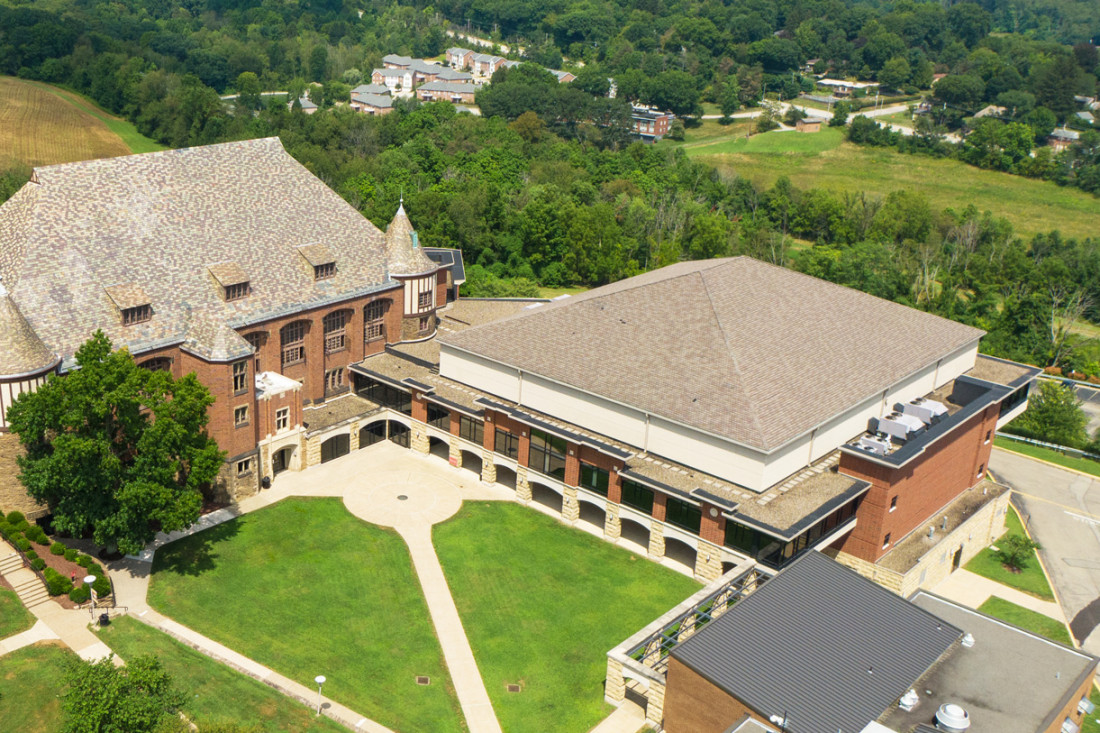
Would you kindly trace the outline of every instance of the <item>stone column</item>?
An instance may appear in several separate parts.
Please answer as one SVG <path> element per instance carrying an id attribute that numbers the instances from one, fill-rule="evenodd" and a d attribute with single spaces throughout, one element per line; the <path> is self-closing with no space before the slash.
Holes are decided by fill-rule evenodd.
<path id="1" fill-rule="evenodd" d="M 321 441 L 316 438 L 312 439 L 307 439 L 305 445 L 305 455 L 306 459 L 305 464 L 307 468 L 321 463 Z"/>
<path id="2" fill-rule="evenodd" d="M 453 437 L 449 442 L 449 461 L 452 466 L 461 467 L 462 463 L 461 450 L 458 444 L 457 437 Z"/>
<path id="3" fill-rule="evenodd" d="M 612 658 L 608 657 L 607 664 L 607 669 L 605 681 L 605 700 L 611 704 L 616 705 L 623 702 L 625 698 L 626 687 L 622 663 Z"/>
<path id="4" fill-rule="evenodd" d="M 516 489 L 517 498 L 524 503 L 530 502 L 532 498 L 532 492 L 528 480 L 528 470 L 524 465 L 517 466 Z"/>
<path id="5" fill-rule="evenodd" d="M 426 455 L 430 453 L 430 440 L 425 427 L 418 423 L 413 423 L 412 434 L 410 444 L 410 448 L 415 452 Z"/>
<path id="6" fill-rule="evenodd" d="M 663 558 L 665 554 L 665 545 L 663 531 L 663 525 L 656 521 L 652 521 L 650 529 L 648 553 L 648 558 L 654 560 L 659 560 Z"/>
<path id="7" fill-rule="evenodd" d="M 484 450 L 482 453 L 482 464 L 481 481 L 488 483 L 496 483 L 496 466 L 493 461 L 494 455 L 492 451 Z"/>
<path id="8" fill-rule="evenodd" d="M 359 439 L 359 429 L 360 425 L 359 422 L 354 422 L 349 427 L 349 451 L 354 452 L 360 448 Z"/>
<path id="9" fill-rule="evenodd" d="M 605 518 L 604 535 L 607 540 L 614 542 L 620 538 L 621 534 L 621 525 L 619 515 L 619 504 L 609 503 L 605 507 Z"/>
<path id="10" fill-rule="evenodd" d="M 579 502 L 577 498 L 577 488 L 570 486 L 564 487 L 563 501 L 562 518 L 564 522 L 573 523 L 579 519 Z"/>
<path id="11" fill-rule="evenodd" d="M 647 697 L 646 716 L 646 723 L 656 730 L 662 730 L 663 714 L 663 707 L 665 695 L 665 684 L 655 681 L 650 681 L 649 690 Z"/>
<path id="12" fill-rule="evenodd" d="M 695 567 L 695 575 L 696 579 L 704 583 L 710 582 L 720 577 L 722 568 L 720 553 L 715 549 L 705 545 L 701 545 L 697 550 L 697 555 Z"/>

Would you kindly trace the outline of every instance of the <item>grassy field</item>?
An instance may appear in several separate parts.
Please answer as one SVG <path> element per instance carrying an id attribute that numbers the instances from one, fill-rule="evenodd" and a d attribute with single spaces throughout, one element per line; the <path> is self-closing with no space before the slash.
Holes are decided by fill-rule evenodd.
<path id="1" fill-rule="evenodd" d="M 695 581 L 579 531 L 568 529 L 546 516 L 512 503 L 466 504 L 455 518 L 434 528 L 433 540 L 498 718 L 507 733 L 537 730 L 584 733 L 607 715 L 611 708 L 603 702 L 606 652 L 700 587 Z M 506 684 L 520 684 L 521 692 L 508 693 Z"/>
<path id="2" fill-rule="evenodd" d="M 5 588 L 0 588 L 0 640 L 30 628 L 36 623 L 34 618 L 27 610 L 14 592 Z"/>
<path id="3" fill-rule="evenodd" d="M 61 729 L 61 704 L 58 695 L 61 690 L 63 677 L 69 661 L 78 658 L 64 647 L 44 643 L 22 648 L 0 658 L 0 729 L 7 731 L 33 731 L 37 733 L 51 733 Z"/>
<path id="4" fill-rule="evenodd" d="M 148 152 L 164 148 L 140 135 L 131 123 L 108 114 L 78 94 L 42 83 L 0 76 L 0 165 L 21 164 L 35 166 L 126 155 L 132 152 Z"/>
<path id="5" fill-rule="evenodd" d="M 350 515 L 338 499 L 295 499 L 282 502 L 170 544 L 156 553 L 148 601 L 158 610 L 309 687 L 317 674 L 326 675 L 325 695 L 384 725 L 402 731 L 461 731 L 462 717 L 406 546 L 396 534 L 367 524 Z M 417 686 L 416 675 L 430 676 L 430 686 Z"/>
<path id="6" fill-rule="evenodd" d="M 1059 187 L 1052 183 L 972 167 L 958 161 L 902 154 L 888 148 L 861 147 L 844 141 L 841 130 L 826 127 L 818 134 L 772 132 L 747 138 L 741 137 L 685 146 L 689 155 L 700 157 L 726 173 L 744 176 L 759 185 L 770 186 L 782 175 L 788 175 L 796 185 L 805 188 L 815 187 L 840 192 L 865 191 L 883 196 L 896 189 L 916 190 L 926 196 L 934 208 L 965 208 L 969 203 L 1009 220 L 1022 237 L 1057 229 L 1064 235 L 1081 238 L 1094 235 L 1100 228 L 1100 199 L 1075 189 Z"/>
<path id="7" fill-rule="evenodd" d="M 1100 462 L 1089 459 L 1081 458 L 1065 455 L 1055 450 L 1020 442 L 1007 438 L 996 436 L 994 442 L 996 447 L 1011 451 L 1034 458 L 1046 461 L 1068 468 L 1100 477 Z"/>
<path id="8" fill-rule="evenodd" d="M 699 126 L 686 129 L 684 141 L 675 141 L 666 137 L 656 145 L 667 147 L 680 147 L 689 148 L 708 145 L 718 142 L 724 142 L 733 140 L 739 137 L 743 138 L 752 127 L 752 119 L 735 119 L 728 124 L 721 124 L 717 119 L 702 120 Z"/>
<path id="9" fill-rule="evenodd" d="M 125 660 L 149 653 L 157 656 L 165 670 L 170 673 L 177 688 L 184 692 L 187 699 L 182 712 L 202 730 L 206 725 L 235 723 L 257 733 L 302 733 L 308 731 L 323 731 L 337 733 L 346 729 L 325 717 L 316 717 L 313 710 L 282 695 L 271 688 L 207 657 L 164 634 L 129 617 L 120 617 L 99 633 L 102 639 Z"/>
<path id="10" fill-rule="evenodd" d="M 584 292 L 588 289 L 579 285 L 574 287 L 539 287 L 539 297 L 544 298 L 553 298 L 564 294 L 573 295 Z"/>
<path id="11" fill-rule="evenodd" d="M 1036 556 L 1033 556 L 1027 567 L 1017 574 L 1004 567 L 999 556 L 989 548 L 985 548 L 965 565 L 966 569 L 995 581 L 1046 600 L 1054 600 L 1053 592 Z M 1006 516 L 1006 533 L 997 541 L 999 542 L 1010 535 L 1024 535 L 1023 525 L 1015 510 L 1010 507 Z"/>
<path id="12" fill-rule="evenodd" d="M 1056 620 L 993 595 L 977 609 L 981 612 L 1069 646 L 1073 646 L 1072 640 L 1064 624 Z"/>

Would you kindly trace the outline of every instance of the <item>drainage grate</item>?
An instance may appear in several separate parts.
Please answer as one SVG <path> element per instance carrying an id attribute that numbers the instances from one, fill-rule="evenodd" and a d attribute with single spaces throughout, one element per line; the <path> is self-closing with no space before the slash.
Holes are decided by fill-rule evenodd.
<path id="1" fill-rule="evenodd" d="M 408 495 L 397 495 L 397 499 L 401 501 L 405 501 L 408 499 Z"/>
<path id="2" fill-rule="evenodd" d="M 507 684 L 506 687 L 507 691 L 511 693 L 517 693 L 521 691 L 520 685 L 516 684 Z"/>
<path id="3" fill-rule="evenodd" d="M 430 677 L 426 676 L 416 676 L 416 685 L 426 686 L 430 684 Z"/>

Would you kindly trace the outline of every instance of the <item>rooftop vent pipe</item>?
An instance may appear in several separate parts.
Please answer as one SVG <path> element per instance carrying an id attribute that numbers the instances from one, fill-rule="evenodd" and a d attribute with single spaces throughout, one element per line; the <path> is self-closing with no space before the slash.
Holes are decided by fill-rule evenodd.
<path id="1" fill-rule="evenodd" d="M 967 711 L 957 704 L 951 703 L 947 703 L 940 706 L 935 716 L 936 728 L 951 733 L 964 733 L 970 726 L 970 720 Z"/>

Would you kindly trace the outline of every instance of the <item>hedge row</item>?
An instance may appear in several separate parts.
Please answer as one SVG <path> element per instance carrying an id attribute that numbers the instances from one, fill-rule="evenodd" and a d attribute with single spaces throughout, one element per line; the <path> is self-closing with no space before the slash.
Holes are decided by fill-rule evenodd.
<path id="1" fill-rule="evenodd" d="M 0 514 L 0 535 L 15 545 L 27 558 L 33 569 L 42 573 L 50 596 L 67 594 L 72 602 L 81 603 L 89 601 L 90 593 L 85 585 L 74 586 L 70 578 L 47 566 L 36 550 L 32 549 L 32 543 L 48 548 L 50 553 L 56 556 L 64 556 L 66 560 L 77 564 L 86 570 L 85 575 L 93 575 L 97 578 L 92 587 L 100 597 L 111 594 L 110 581 L 104 569 L 92 557 L 62 543 L 51 541 L 41 527 L 30 524 L 22 513 L 14 511 L 6 515 Z"/>

